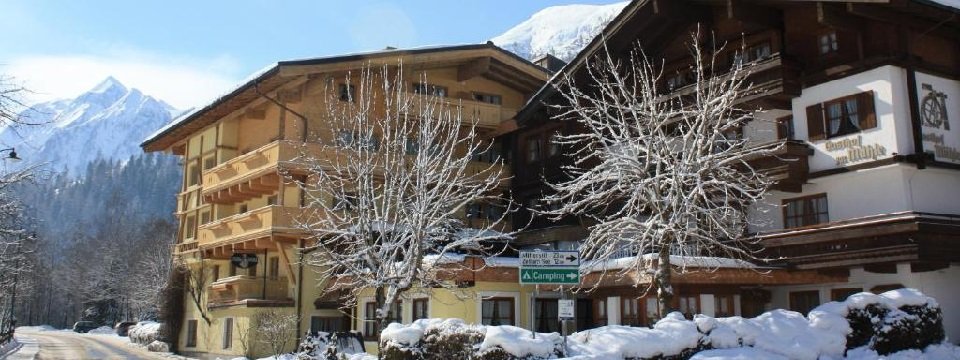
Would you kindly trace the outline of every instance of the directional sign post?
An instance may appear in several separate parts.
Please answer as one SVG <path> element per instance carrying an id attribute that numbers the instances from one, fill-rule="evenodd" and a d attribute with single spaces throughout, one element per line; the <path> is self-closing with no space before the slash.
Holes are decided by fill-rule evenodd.
<path id="1" fill-rule="evenodd" d="M 520 253 L 520 264 L 519 279 L 521 284 L 553 284 L 564 285 L 579 284 L 580 278 L 579 272 L 580 258 L 578 251 L 525 251 Z"/>

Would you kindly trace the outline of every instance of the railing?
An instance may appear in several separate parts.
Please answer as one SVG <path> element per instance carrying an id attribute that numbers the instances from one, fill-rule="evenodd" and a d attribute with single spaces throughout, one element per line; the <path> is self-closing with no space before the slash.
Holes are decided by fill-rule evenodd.
<path id="1" fill-rule="evenodd" d="M 213 168 L 204 171 L 202 175 L 204 195 L 230 185 L 240 180 L 253 178 L 270 173 L 275 173 L 277 164 L 289 162 L 301 156 L 308 156 L 312 158 L 317 158 L 325 156 L 335 156 L 328 150 L 324 150 L 320 144 L 309 143 L 305 144 L 288 141 L 275 141 L 229 160 Z"/>
<path id="2" fill-rule="evenodd" d="M 517 114 L 517 109 L 507 108 L 500 105 L 481 102 L 471 100 L 439 97 L 428 95 L 413 95 L 411 107 L 409 114 L 416 116 L 421 116 L 419 104 L 429 104 L 434 105 L 434 111 L 449 111 L 454 115 L 459 111 L 461 116 L 461 120 L 465 122 L 469 122 L 481 128 L 495 128 L 499 126 L 502 121 L 513 118 Z"/>
<path id="3" fill-rule="evenodd" d="M 275 231 L 296 231 L 297 220 L 299 216 L 309 216 L 313 210 L 274 205 L 270 205 L 239 214 L 220 219 L 200 226 L 197 237 L 199 246 L 217 243 L 249 240 L 268 235 Z"/>
<path id="4" fill-rule="evenodd" d="M 210 303 L 220 303 L 240 301 L 250 299 L 279 300 L 284 300 L 288 299 L 288 282 L 286 277 L 267 278 L 245 275 L 238 275 L 219 279 L 210 285 Z M 266 292 L 264 292 L 264 286 L 266 286 Z"/>

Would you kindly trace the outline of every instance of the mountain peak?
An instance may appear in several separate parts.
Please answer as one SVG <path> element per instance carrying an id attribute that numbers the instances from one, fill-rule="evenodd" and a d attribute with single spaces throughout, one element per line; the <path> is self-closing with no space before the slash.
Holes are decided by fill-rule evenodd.
<path id="1" fill-rule="evenodd" d="M 588 5 L 576 4 L 547 7 L 534 14 L 528 19 L 491 40 L 495 44 L 524 58 L 531 59 L 548 54 L 553 55 L 565 61 L 571 61 L 582 48 L 586 46 L 612 19 L 618 15 L 629 2 L 624 1 L 605 5 Z"/>
<path id="2" fill-rule="evenodd" d="M 126 93 L 127 89 L 124 85 L 112 76 L 108 76 L 107 78 L 102 81 L 96 86 L 92 89 L 87 92 L 89 93 L 102 93 L 111 92 Z"/>

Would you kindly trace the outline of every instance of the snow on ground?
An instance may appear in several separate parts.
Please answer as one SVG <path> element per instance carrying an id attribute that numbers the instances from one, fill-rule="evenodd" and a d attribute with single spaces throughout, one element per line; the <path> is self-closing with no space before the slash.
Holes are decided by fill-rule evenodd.
<path id="1" fill-rule="evenodd" d="M 54 331 L 69 331 L 71 330 L 63 329 L 57 329 L 49 325 L 41 325 L 37 326 L 25 326 L 17 327 L 17 330 L 31 331 L 35 332 Z"/>
<path id="2" fill-rule="evenodd" d="M 755 360 L 759 359 L 772 360 L 788 360 L 788 358 L 777 354 L 754 348 L 744 347 L 746 348 L 713 349 L 701 352 L 693 356 L 690 360 Z"/>
<path id="3" fill-rule="evenodd" d="M 16 351 L 20 350 L 21 344 L 14 338 L 4 344 L 0 345 L 0 358 L 5 358 L 5 356 Z"/>

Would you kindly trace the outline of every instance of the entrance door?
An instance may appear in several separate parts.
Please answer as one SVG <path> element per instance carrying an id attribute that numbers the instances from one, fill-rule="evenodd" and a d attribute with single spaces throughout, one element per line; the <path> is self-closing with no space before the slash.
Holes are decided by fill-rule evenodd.
<path id="1" fill-rule="evenodd" d="M 557 299 L 536 299 L 535 306 L 535 319 L 536 331 L 541 333 L 560 332 L 560 326 L 558 310 L 558 303 Z"/>
<path id="2" fill-rule="evenodd" d="M 576 304 L 576 331 L 580 331 L 594 328 L 596 325 L 593 319 L 593 299 L 577 299 Z"/>

